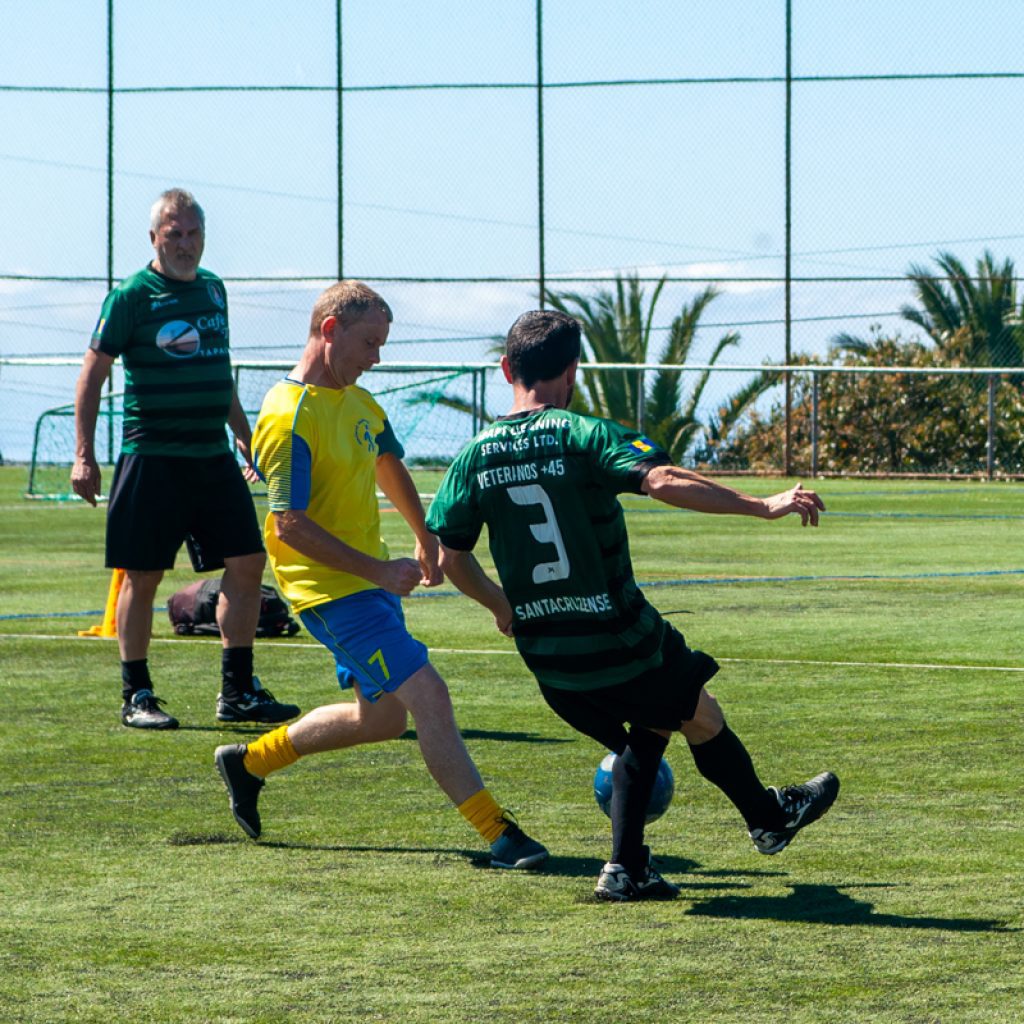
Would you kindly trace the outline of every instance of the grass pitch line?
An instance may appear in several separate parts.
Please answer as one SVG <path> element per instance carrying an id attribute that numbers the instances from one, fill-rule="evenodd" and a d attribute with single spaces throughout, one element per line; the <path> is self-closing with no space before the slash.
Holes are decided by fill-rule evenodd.
<path id="1" fill-rule="evenodd" d="M 747 658 L 716 657 L 716 661 L 735 663 L 768 664 L 828 667 L 884 668 L 929 671 L 976 671 L 985 672 L 1024 673 L 1024 666 L 996 666 L 920 663 L 874 662 L 864 661 L 841 661 L 797 659 Z"/>
<path id="2" fill-rule="evenodd" d="M 1024 666 L 1000 666 L 980 665 L 854 661 L 837 660 L 716 657 L 717 661 L 726 663 L 786 665 L 840 668 L 887 668 L 924 671 L 968 671 L 1024 674 Z M 0 640 L 27 640 L 78 642 L 114 642 L 117 638 L 83 637 L 67 634 L 0 633 Z M 482 656 L 518 656 L 517 649 L 480 649 L 435 647 L 429 649 L 431 654 Z M 203 644 L 220 646 L 220 640 L 214 637 L 153 637 L 150 644 Z M 324 649 L 319 643 L 273 640 L 267 646 L 320 651 Z"/>

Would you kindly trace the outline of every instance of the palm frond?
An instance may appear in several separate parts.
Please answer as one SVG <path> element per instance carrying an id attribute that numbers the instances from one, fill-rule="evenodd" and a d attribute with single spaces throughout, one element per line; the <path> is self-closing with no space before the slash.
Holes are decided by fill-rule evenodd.
<path id="1" fill-rule="evenodd" d="M 843 332 L 834 336 L 830 342 L 828 356 L 832 360 L 847 354 L 864 356 L 871 348 L 871 342 L 850 334 Z M 906 316 L 911 307 L 904 307 L 901 313 Z M 916 313 L 916 310 L 911 310 Z"/>
<path id="2" fill-rule="evenodd" d="M 943 353 L 951 356 L 962 354 L 974 365 L 997 365 L 1008 360 L 1014 365 L 1024 358 L 1013 261 L 1008 258 L 999 263 L 990 250 L 985 250 L 976 262 L 974 275 L 969 274 L 961 260 L 949 252 L 939 252 L 934 260 L 945 276 L 944 282 L 917 264 L 912 265 L 907 276 L 913 283 L 921 307 L 903 306 L 900 314 L 907 320 L 923 328 Z"/>
<path id="3" fill-rule="evenodd" d="M 589 297 L 576 292 L 546 292 L 551 306 L 579 319 L 584 331 L 587 360 L 601 363 L 639 364 L 657 361 L 674 365 L 685 365 L 691 357 L 700 321 L 710 303 L 720 294 L 710 285 L 683 306 L 670 324 L 665 349 L 656 357 L 652 350 L 655 308 L 668 278 L 662 277 L 647 296 L 637 274 L 618 275 L 611 290 L 601 289 Z M 692 387 L 686 389 L 682 370 L 656 369 L 643 395 L 645 433 L 667 450 L 674 459 L 682 459 L 703 428 L 696 416 L 712 370 L 698 372 Z M 640 372 L 620 371 L 589 373 L 581 368 L 582 385 L 578 390 L 572 407 L 638 427 L 642 381 Z M 740 389 L 737 398 L 726 401 L 730 409 L 746 410 L 775 380 L 768 371 Z M 724 350 L 739 343 L 739 335 L 733 331 L 719 338 L 707 363 L 713 367 Z"/>

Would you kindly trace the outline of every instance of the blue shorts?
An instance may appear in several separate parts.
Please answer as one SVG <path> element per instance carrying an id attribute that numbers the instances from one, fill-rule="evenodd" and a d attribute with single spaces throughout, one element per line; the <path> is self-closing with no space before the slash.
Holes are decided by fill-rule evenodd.
<path id="1" fill-rule="evenodd" d="M 339 686 L 344 689 L 350 688 L 358 681 L 361 694 L 371 702 L 377 701 L 383 693 L 393 692 L 413 674 L 428 663 L 428 651 L 425 645 L 411 636 L 407 630 L 399 597 L 380 589 L 371 589 L 308 608 L 298 614 L 305 628 L 334 655 Z"/>

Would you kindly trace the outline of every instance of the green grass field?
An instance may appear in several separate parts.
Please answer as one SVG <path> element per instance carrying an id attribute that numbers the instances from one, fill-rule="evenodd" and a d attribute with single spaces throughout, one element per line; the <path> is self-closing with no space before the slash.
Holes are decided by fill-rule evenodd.
<path id="1" fill-rule="evenodd" d="M 311 758 L 271 778 L 261 800 L 264 837 L 254 844 L 235 826 L 211 758 L 214 746 L 255 735 L 255 729 L 219 727 L 213 716 L 219 661 L 216 641 L 174 638 L 164 613 L 158 612 L 151 661 L 158 692 L 183 724 L 178 733 L 149 734 L 121 727 L 116 645 L 75 635 L 99 619 L 109 578 L 102 566 L 103 513 L 81 505 L 24 502 L 24 468 L 0 469 L 3 545 L 0 557 L 0 848 L 0 1021 L 13 1022 L 348 1022 L 520 1022 L 765 1024 L 1020 1022 L 1024 1017 L 1022 865 L 1024 488 L 1019 484 L 823 481 L 818 487 L 830 508 L 820 528 L 676 512 L 629 499 L 635 565 L 650 597 L 689 638 L 723 662 L 712 688 L 768 783 L 788 784 L 830 767 L 844 784 L 836 807 L 777 858 L 758 856 L 730 804 L 697 774 L 681 741 L 668 750 L 678 783 L 674 805 L 648 832 L 661 872 L 683 886 L 677 902 L 610 906 L 591 900 L 592 885 L 609 849 L 609 826 L 589 791 L 601 751 L 557 721 L 484 612 L 450 591 L 408 600 L 407 618 L 450 683 L 463 733 L 491 789 L 553 853 L 537 875 L 488 870 L 483 846 L 429 780 L 411 735 L 384 745 Z M 272 691 L 307 708 L 337 699 L 329 657 L 303 633 L 288 642 L 258 641 L 257 669 Z M 409 549 L 396 516 L 384 521 L 394 551 Z M 167 577 L 160 600 L 192 577 L 182 570 Z M 738 486 L 762 495 L 783 485 L 755 479 Z"/>

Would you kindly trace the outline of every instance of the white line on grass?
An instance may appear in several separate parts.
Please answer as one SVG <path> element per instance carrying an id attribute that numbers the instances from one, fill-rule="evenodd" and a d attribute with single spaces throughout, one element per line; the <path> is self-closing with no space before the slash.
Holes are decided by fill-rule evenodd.
<path id="1" fill-rule="evenodd" d="M 762 658 L 752 657 L 742 658 L 716 657 L 716 661 L 743 664 L 762 664 L 811 666 L 845 668 L 886 668 L 927 671 L 962 671 L 1024 673 L 1024 666 L 1001 666 L 925 663 L 914 663 Z M 83 641 L 111 641 L 115 638 L 41 634 L 0 634 L 0 640 Z M 431 653 L 440 654 L 485 656 L 490 655 L 505 656 L 518 655 L 516 649 L 475 649 L 431 647 Z M 203 644 L 220 646 L 220 640 L 215 638 L 159 638 L 153 637 L 150 644 Z M 276 640 L 269 646 L 323 651 L 320 643 L 286 641 Z"/>

